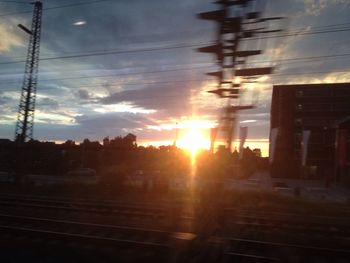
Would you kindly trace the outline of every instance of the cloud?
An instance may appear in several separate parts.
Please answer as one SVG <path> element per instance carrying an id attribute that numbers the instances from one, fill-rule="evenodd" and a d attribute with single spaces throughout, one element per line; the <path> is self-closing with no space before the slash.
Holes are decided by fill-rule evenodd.
<path id="1" fill-rule="evenodd" d="M 10 97 L 5 95 L 2 95 L 0 92 L 0 105 L 5 105 L 12 101 L 14 100 Z"/>
<path id="2" fill-rule="evenodd" d="M 45 98 L 39 98 L 36 103 L 37 107 L 38 107 L 42 109 L 56 110 L 59 109 L 59 105 L 58 101 L 55 100 L 47 97 L 43 97 Z"/>
<path id="3" fill-rule="evenodd" d="M 90 92 L 89 94 L 88 90 L 84 89 L 79 89 L 78 92 L 78 97 L 83 100 L 89 100 L 91 97 Z"/>
<path id="4" fill-rule="evenodd" d="M 121 113 L 90 114 L 75 117 L 75 122 L 80 125 L 79 129 L 81 132 L 81 136 L 85 137 L 100 138 L 106 136 L 111 136 L 111 137 L 130 132 L 135 133 L 141 128 L 141 129 L 149 125 L 154 125 L 155 122 L 145 114 L 140 114 L 128 113 L 125 112 Z"/>
<path id="5" fill-rule="evenodd" d="M 21 47 L 25 46 L 24 39 L 24 37 L 20 36 L 19 32 L 21 31 L 15 27 L 16 23 L 14 25 L 13 21 L 14 23 L 13 19 L 12 21 L 7 21 L 3 23 L 0 23 L 0 54 L 6 53 L 10 51 L 14 47 Z"/>
<path id="6" fill-rule="evenodd" d="M 180 116 L 188 113 L 190 109 L 190 96 L 191 90 L 189 84 L 182 85 L 166 85 L 150 86 L 146 88 L 139 89 L 125 90 L 115 93 L 101 99 L 100 102 L 103 104 L 114 104 L 122 102 L 130 102 L 137 106 L 147 109 L 153 109 L 158 111 L 161 113 L 166 113 L 169 117 L 169 115 L 176 116 Z"/>
<path id="7" fill-rule="evenodd" d="M 347 0 L 301 0 L 304 4 L 306 13 L 310 15 L 316 16 L 320 15 L 323 10 L 327 8 L 328 5 L 341 4 L 349 4 L 349 1 Z"/>

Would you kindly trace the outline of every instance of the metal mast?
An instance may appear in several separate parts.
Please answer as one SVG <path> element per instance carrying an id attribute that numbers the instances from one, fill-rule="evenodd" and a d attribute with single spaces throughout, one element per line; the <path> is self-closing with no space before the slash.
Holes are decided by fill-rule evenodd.
<path id="1" fill-rule="evenodd" d="M 42 15 L 42 3 L 39 1 L 33 2 L 34 6 L 33 17 L 32 21 L 31 30 L 22 25 L 18 25 L 21 29 L 30 35 L 28 50 L 26 61 L 24 78 L 22 88 L 15 133 L 15 141 L 20 144 L 24 143 L 28 139 L 33 139 L 33 133 L 34 117 L 37 83 L 37 77 L 39 61 L 39 55 L 41 31 Z"/>

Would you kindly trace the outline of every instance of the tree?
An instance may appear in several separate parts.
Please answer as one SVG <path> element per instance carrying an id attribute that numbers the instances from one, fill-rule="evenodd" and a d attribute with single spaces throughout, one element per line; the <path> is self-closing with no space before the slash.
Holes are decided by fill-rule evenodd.
<path id="1" fill-rule="evenodd" d="M 257 148 L 255 148 L 254 150 L 253 148 L 253 153 L 258 157 L 260 158 L 262 154 L 261 153 L 261 149 Z"/>
<path id="2" fill-rule="evenodd" d="M 75 141 L 71 140 L 66 140 L 68 141 L 65 141 L 63 145 L 66 146 L 75 146 Z"/>

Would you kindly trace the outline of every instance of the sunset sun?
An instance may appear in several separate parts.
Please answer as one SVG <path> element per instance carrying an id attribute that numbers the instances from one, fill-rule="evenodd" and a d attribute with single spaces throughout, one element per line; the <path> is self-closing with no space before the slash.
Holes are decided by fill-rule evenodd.
<path id="1" fill-rule="evenodd" d="M 184 131 L 180 136 L 178 141 L 178 145 L 179 147 L 187 150 L 193 155 L 194 155 L 201 149 L 208 149 L 210 143 L 203 130 L 199 128 L 195 127 L 190 127 Z"/>

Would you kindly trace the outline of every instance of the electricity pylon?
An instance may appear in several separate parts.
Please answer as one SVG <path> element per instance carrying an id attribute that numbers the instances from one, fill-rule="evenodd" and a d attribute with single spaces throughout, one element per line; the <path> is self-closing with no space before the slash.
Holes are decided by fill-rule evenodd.
<path id="1" fill-rule="evenodd" d="M 15 133 L 15 141 L 20 144 L 22 144 L 27 140 L 33 139 L 33 131 L 34 119 L 35 105 L 37 85 L 37 80 L 39 61 L 40 39 L 41 35 L 42 13 L 42 4 L 39 0 L 33 3 L 34 7 L 32 23 L 30 30 L 21 24 L 17 26 L 30 35 L 28 50 L 26 61 L 24 78 L 22 88 Z"/>

